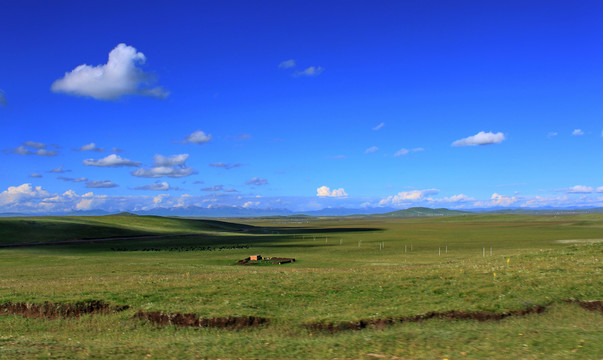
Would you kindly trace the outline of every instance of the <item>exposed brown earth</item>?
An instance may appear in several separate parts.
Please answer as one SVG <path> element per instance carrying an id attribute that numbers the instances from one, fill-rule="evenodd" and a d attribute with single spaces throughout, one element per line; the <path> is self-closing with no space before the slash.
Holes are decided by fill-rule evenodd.
<path id="1" fill-rule="evenodd" d="M 543 306 L 538 305 L 521 310 L 515 310 L 502 313 L 487 312 L 485 311 L 469 312 L 454 310 L 443 312 L 431 312 L 419 315 L 395 318 L 390 317 L 381 319 L 369 319 L 354 321 L 346 321 L 334 323 L 326 323 L 320 322 L 305 324 L 305 327 L 313 330 L 328 331 L 332 332 L 350 330 L 361 330 L 367 328 L 374 328 L 381 329 L 387 326 L 408 322 L 419 322 L 431 319 L 464 320 L 491 321 L 500 320 L 512 316 L 522 316 L 535 313 L 538 314 L 542 313 L 547 309 Z"/>
<path id="2" fill-rule="evenodd" d="M 94 300 L 92 301 L 80 302 L 72 304 L 68 303 L 66 304 L 46 302 L 40 304 L 32 303 L 13 303 L 9 302 L 4 304 L 0 304 L 0 315 L 19 315 L 28 318 L 52 319 L 59 318 L 78 317 L 85 314 L 93 314 L 100 313 L 104 314 L 122 311 L 128 309 L 129 305 L 117 306 L 113 306 L 101 300 Z"/>
<path id="3" fill-rule="evenodd" d="M 144 312 L 140 311 L 134 315 L 134 318 L 141 319 L 145 319 L 157 325 L 173 325 L 183 327 L 210 327 L 230 329 L 238 329 L 258 327 L 268 323 L 268 319 L 260 317 L 249 316 L 245 317 L 226 317 L 204 318 L 200 318 L 191 313 L 184 314 L 180 313 L 172 314 L 168 314 L 160 312 Z"/>
<path id="4" fill-rule="evenodd" d="M 576 303 L 582 308 L 590 311 L 603 313 L 603 301 L 600 300 L 596 301 L 571 300 L 570 300 L 566 300 L 566 302 L 571 303 Z"/>

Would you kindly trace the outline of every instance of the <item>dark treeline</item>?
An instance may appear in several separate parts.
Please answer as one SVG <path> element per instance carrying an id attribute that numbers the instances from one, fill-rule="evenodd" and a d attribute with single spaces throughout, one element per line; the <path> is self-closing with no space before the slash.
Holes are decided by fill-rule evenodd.
<path id="1" fill-rule="evenodd" d="M 175 247 L 157 248 L 153 247 L 143 248 L 116 248 L 112 247 L 110 251 L 122 251 L 120 252 L 135 251 L 157 252 L 161 251 L 176 252 L 201 251 L 215 251 L 235 249 L 248 249 L 251 247 L 248 245 L 224 245 L 226 246 L 214 247 L 204 247 L 200 246 L 182 247 Z"/>

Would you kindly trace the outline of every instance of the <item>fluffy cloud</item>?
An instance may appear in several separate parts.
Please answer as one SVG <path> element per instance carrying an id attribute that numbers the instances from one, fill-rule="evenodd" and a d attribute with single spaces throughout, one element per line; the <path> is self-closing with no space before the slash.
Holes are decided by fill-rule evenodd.
<path id="1" fill-rule="evenodd" d="M 78 178 L 74 178 L 59 176 L 57 179 L 70 182 L 84 182 L 88 181 L 88 179 L 84 177 Z"/>
<path id="2" fill-rule="evenodd" d="M 247 201 L 249 202 L 245 202 L 242 207 L 245 208 L 251 208 L 255 206 L 256 207 L 260 205 L 260 202 L 258 201 L 254 202 L 252 201 Z"/>
<path id="3" fill-rule="evenodd" d="M 325 69 L 320 66 L 311 66 L 303 70 L 295 72 L 293 76 L 307 76 L 309 77 L 316 76 L 322 73 Z"/>
<path id="4" fill-rule="evenodd" d="M 581 185 L 576 185 L 566 190 L 567 193 L 581 193 L 579 194 L 591 193 L 594 191 L 593 187 Z"/>
<path id="5" fill-rule="evenodd" d="M 558 132 L 550 132 L 547 134 L 547 138 L 548 136 L 549 138 L 554 137 L 558 135 Z"/>
<path id="6" fill-rule="evenodd" d="M 287 69 L 292 68 L 296 66 L 296 63 L 294 59 L 291 59 L 283 61 L 277 66 L 282 69 Z"/>
<path id="7" fill-rule="evenodd" d="M 88 181 L 86 184 L 86 188 L 114 188 L 119 186 L 119 185 L 109 180 L 100 180 L 96 181 Z"/>
<path id="8" fill-rule="evenodd" d="M 254 185 L 259 186 L 268 184 L 268 182 L 266 179 L 257 177 L 254 177 L 246 182 L 246 185 Z"/>
<path id="9" fill-rule="evenodd" d="M 50 194 L 39 186 L 33 187 L 30 183 L 26 183 L 19 186 L 10 187 L 6 190 L 0 193 L 0 206 L 4 206 L 8 205 L 9 208 L 13 207 L 18 204 L 23 203 L 27 203 L 50 196 Z"/>
<path id="10" fill-rule="evenodd" d="M 178 189 L 180 188 L 170 186 L 167 182 L 160 182 L 158 181 L 152 184 L 143 186 L 135 187 L 135 190 L 139 190 L 158 191 L 180 190 Z"/>
<path id="11" fill-rule="evenodd" d="M 141 165 L 140 162 L 136 162 L 131 160 L 122 158 L 118 155 L 112 154 L 104 158 L 96 160 L 92 159 L 84 159 L 83 164 L 87 166 L 106 167 L 125 167 L 123 166 L 132 167 L 137 167 Z"/>
<path id="12" fill-rule="evenodd" d="M 596 192 L 599 193 L 603 193 L 603 186 L 599 186 L 601 187 L 597 187 Z"/>
<path id="13" fill-rule="evenodd" d="M 380 130 L 385 124 L 383 121 L 382 123 L 381 123 L 373 128 L 374 131 Z"/>
<path id="14" fill-rule="evenodd" d="M 27 141 L 18 147 L 14 149 L 7 151 L 14 154 L 25 155 L 51 156 L 56 156 L 58 153 L 58 151 L 52 150 L 48 150 L 46 144 L 32 141 Z"/>
<path id="15" fill-rule="evenodd" d="M 493 193 L 489 201 L 479 201 L 474 204 L 474 206 L 479 207 L 507 207 L 517 203 L 521 200 L 517 196 L 506 196 L 495 193 Z"/>
<path id="16" fill-rule="evenodd" d="M 64 170 L 63 166 L 60 166 L 56 168 L 49 171 L 49 173 L 62 173 L 71 172 L 71 170 L 65 169 Z"/>
<path id="17" fill-rule="evenodd" d="M 378 151 L 378 147 L 377 146 L 373 146 L 365 150 L 365 154 L 373 153 L 377 151 Z"/>
<path id="18" fill-rule="evenodd" d="M 208 134 L 206 135 L 203 131 L 199 130 L 196 131 L 192 133 L 193 134 L 188 135 L 182 143 L 187 143 L 202 144 L 206 143 L 210 141 L 212 137 L 212 135 Z"/>
<path id="19" fill-rule="evenodd" d="M 414 202 L 425 200 L 427 196 L 439 193 L 439 189 L 425 189 L 423 190 L 414 190 L 405 192 L 401 192 L 396 195 L 386 197 L 379 202 L 379 206 L 384 206 L 388 205 L 399 206 L 408 204 Z"/>
<path id="20" fill-rule="evenodd" d="M 579 129 L 574 129 L 572 133 L 573 136 L 580 136 L 584 135 L 584 134 L 583 130 Z"/>
<path id="21" fill-rule="evenodd" d="M 194 168 L 186 167 L 179 168 L 177 167 L 154 167 L 149 169 L 138 169 L 130 173 L 134 176 L 139 177 L 153 178 L 168 177 L 175 178 L 186 177 L 195 174 Z"/>
<path id="22" fill-rule="evenodd" d="M 131 173 L 133 176 L 151 178 L 169 177 L 174 178 L 186 177 L 196 173 L 194 169 L 185 165 L 185 161 L 189 158 L 189 154 L 181 154 L 169 156 L 155 155 L 153 159 L 153 167 L 149 169 L 137 169 Z"/>
<path id="23" fill-rule="evenodd" d="M 105 150 L 102 148 L 98 148 L 94 142 L 87 144 L 78 149 L 74 149 L 74 151 L 87 151 L 102 152 Z"/>
<path id="24" fill-rule="evenodd" d="M 189 158 L 189 154 L 181 154 L 169 156 L 163 156 L 158 154 L 154 156 L 153 161 L 154 166 L 159 167 L 164 167 L 183 166 L 188 158 Z"/>
<path id="25" fill-rule="evenodd" d="M 212 163 L 208 165 L 211 167 L 223 168 L 227 170 L 228 170 L 242 166 L 243 165 L 239 163 L 229 164 L 224 163 L 220 162 L 216 162 L 218 163 Z"/>
<path id="26" fill-rule="evenodd" d="M 335 189 L 331 190 L 329 187 L 325 186 L 320 186 L 322 187 L 317 188 L 317 195 L 315 196 L 322 197 L 346 197 L 349 195 L 345 192 L 344 188 Z"/>
<path id="27" fill-rule="evenodd" d="M 451 146 L 469 146 L 482 145 L 497 144 L 502 142 L 506 138 L 502 132 L 495 133 L 489 132 L 488 133 L 481 131 L 475 135 L 464 138 L 453 142 Z"/>
<path id="28" fill-rule="evenodd" d="M 33 173 L 29 175 L 29 177 L 34 178 L 42 178 L 42 175 L 38 173 Z"/>
<path id="29" fill-rule="evenodd" d="M 95 66 L 81 65 L 69 72 L 61 79 L 55 81 L 51 87 L 52 91 L 65 93 L 80 96 L 89 96 L 98 100 L 113 100 L 125 95 L 140 95 L 164 98 L 169 94 L 160 87 L 152 87 L 148 86 L 153 82 L 153 76 L 142 71 L 136 64 L 144 64 L 146 58 L 143 53 L 139 52 L 133 47 L 121 43 L 110 52 L 107 64 Z"/>
<path id="30" fill-rule="evenodd" d="M 203 191 L 210 192 L 221 191 L 225 188 L 224 187 L 223 185 L 215 185 L 215 186 L 203 188 L 200 190 Z"/>

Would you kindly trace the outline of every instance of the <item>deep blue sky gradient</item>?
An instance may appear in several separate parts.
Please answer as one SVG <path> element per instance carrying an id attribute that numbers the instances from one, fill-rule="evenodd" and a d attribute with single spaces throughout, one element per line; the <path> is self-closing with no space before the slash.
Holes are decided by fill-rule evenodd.
<path id="1" fill-rule="evenodd" d="M 290 208 L 300 210 L 332 206 L 377 206 L 385 197 L 416 190 L 437 189 L 434 200 L 463 194 L 471 200 L 439 202 L 422 198 L 394 206 L 422 205 L 466 208 L 502 205 L 488 202 L 493 193 L 516 199 L 507 206 L 524 206 L 540 196 L 539 206 L 603 206 L 603 21 L 603 3 L 596 1 L 264 1 L 152 1 L 62 2 L 21 1 L 4 3 L 0 15 L 0 33 L 4 34 L 0 54 L 0 88 L 8 104 L 0 107 L 2 173 L 0 192 L 29 183 L 55 195 L 69 191 L 109 196 L 99 207 L 114 208 L 111 197 L 129 197 L 128 206 L 138 206 L 136 197 L 169 193 L 172 199 L 191 194 L 187 204 L 205 205 L 208 196 L 223 204 Z M 164 99 L 127 95 L 111 102 L 50 91 L 52 83 L 81 64 L 100 65 L 120 42 L 134 47 L 148 59 L 140 68 L 154 76 L 155 83 L 171 93 Z M 107 149 L 122 148 L 120 156 L 151 166 L 153 155 L 190 154 L 187 164 L 198 172 L 190 177 L 150 179 L 131 176 L 132 168 L 97 168 L 83 165 L 83 159 L 99 159 L 111 154 L 71 151 L 91 142 Z M 50 157 L 10 153 L 27 140 L 60 145 L 59 155 Z M 106 189 L 86 189 L 86 183 L 65 182 L 47 171 L 60 166 L 72 171 L 62 176 L 112 181 L 120 186 Z M 481 146 L 453 147 L 452 142 L 481 132 L 505 133 L 502 143 Z M 212 135 L 212 140 L 204 145 L 180 143 L 196 129 Z M 345 188 L 346 198 L 322 198 L 315 196 L 319 187 Z M 180 190 L 152 192 L 133 189 L 163 180 Z M 34 210 L 11 199 L 5 198 L 0 210 Z M 325 69 L 317 76 L 293 76 L 312 65 Z M 217 184 L 239 192 L 219 194 L 200 190 Z M 216 162 L 243 164 L 230 170 L 207 166 Z M 254 176 L 268 180 L 266 186 L 245 185 Z M 277 66 L 289 58 L 297 61 L 295 69 L 282 69 Z M 400 149 L 424 149 L 397 157 L 393 155 Z M 576 194 L 569 189 L 578 185 L 592 189 Z M 377 152 L 364 153 L 371 146 L 379 147 Z M 29 178 L 31 173 L 41 173 L 43 178 Z M 575 129 L 581 129 L 584 135 L 571 135 Z"/>

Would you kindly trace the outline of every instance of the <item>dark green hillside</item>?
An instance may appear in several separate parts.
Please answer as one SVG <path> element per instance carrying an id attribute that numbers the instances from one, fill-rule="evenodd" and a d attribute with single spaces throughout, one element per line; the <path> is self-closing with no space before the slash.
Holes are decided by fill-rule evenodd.
<path id="1" fill-rule="evenodd" d="M 86 217 L 47 217 L 25 218 L 6 218 L 0 219 L 0 244 L 31 243 L 118 237 L 158 235 L 171 234 L 186 234 L 206 232 L 237 232 L 252 229 L 252 226 L 213 220 L 198 220 L 149 216 L 125 216 L 116 215 L 112 216 Z"/>

